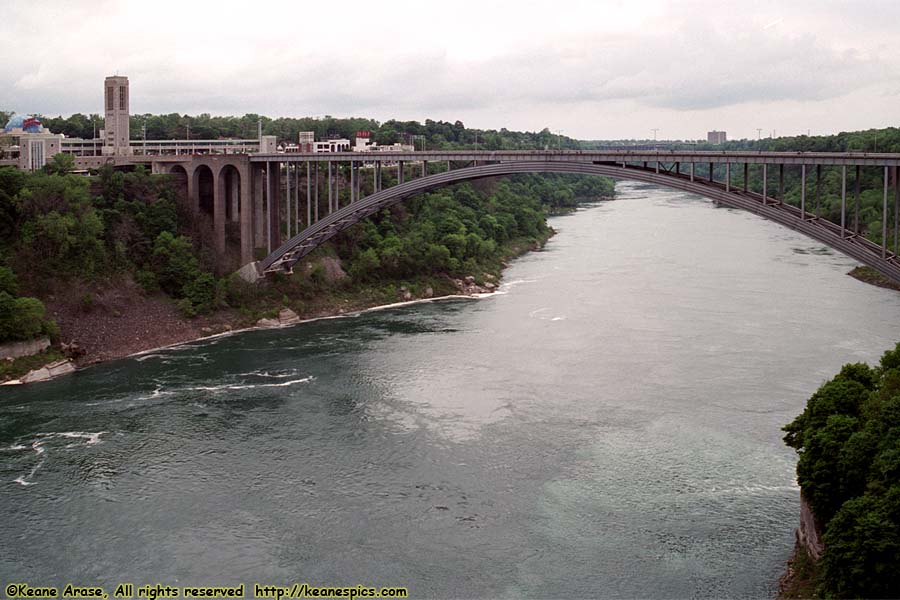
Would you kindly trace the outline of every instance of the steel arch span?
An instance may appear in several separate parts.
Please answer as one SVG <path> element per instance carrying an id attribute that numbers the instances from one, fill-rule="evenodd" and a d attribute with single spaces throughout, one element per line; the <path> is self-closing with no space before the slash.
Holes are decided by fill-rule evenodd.
<path id="1" fill-rule="evenodd" d="M 837 225 L 770 197 L 765 199 L 761 194 L 729 188 L 724 184 L 670 172 L 658 172 L 654 169 L 606 163 L 547 161 L 500 162 L 498 163 L 462 168 L 417 178 L 377 192 L 336 211 L 303 230 L 284 243 L 263 260 L 245 266 L 241 271 L 250 280 L 269 273 L 290 271 L 295 263 L 340 232 L 379 211 L 426 191 L 470 180 L 524 173 L 552 173 L 597 175 L 658 185 L 700 195 L 720 204 L 749 211 L 804 234 L 877 270 L 891 279 L 900 282 L 900 263 L 895 256 L 883 257 L 882 247 Z"/>

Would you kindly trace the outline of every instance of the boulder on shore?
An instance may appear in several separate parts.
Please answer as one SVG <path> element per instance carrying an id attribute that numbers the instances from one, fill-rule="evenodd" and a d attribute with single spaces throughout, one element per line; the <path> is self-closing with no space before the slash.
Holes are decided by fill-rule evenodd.
<path id="1" fill-rule="evenodd" d="M 48 364 L 40 368 L 31 371 L 19 380 L 23 383 L 30 383 L 48 380 L 55 377 L 76 371 L 71 361 L 67 359 L 62 359 Z"/>
<path id="2" fill-rule="evenodd" d="M 300 322 L 300 318 L 295 312 L 288 308 L 284 308 L 279 311 L 277 318 L 263 318 L 258 320 L 256 324 L 257 327 L 263 327 L 267 328 L 287 326 L 296 324 Z"/>
<path id="3" fill-rule="evenodd" d="M 278 319 L 281 325 L 290 325 L 295 324 L 300 322 L 300 318 L 295 312 L 288 308 L 283 308 L 278 315 Z"/>

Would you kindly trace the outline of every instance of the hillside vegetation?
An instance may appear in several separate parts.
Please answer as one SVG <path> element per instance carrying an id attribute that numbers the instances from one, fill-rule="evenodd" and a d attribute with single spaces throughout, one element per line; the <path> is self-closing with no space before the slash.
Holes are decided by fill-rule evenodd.
<path id="1" fill-rule="evenodd" d="M 300 268 L 291 276 L 277 276 L 251 287 L 234 276 L 217 272 L 214 253 L 203 244 L 202 223 L 193 222 L 192 211 L 180 204 L 171 176 L 150 174 L 141 168 L 126 173 L 104 168 L 91 178 L 70 174 L 72 159 L 58 154 L 42 172 L 26 173 L 5 166 L 0 173 L 0 342 L 50 335 L 57 340 L 60 333 L 48 318 L 41 298 L 64 296 L 72 289 L 86 290 L 78 301 L 86 314 L 95 308 L 97 291 L 124 280 L 137 282 L 147 295 L 169 296 L 186 318 L 232 309 L 245 324 L 286 305 L 302 313 L 337 301 L 367 304 L 396 300 L 400 288 L 423 290 L 430 286 L 435 294 L 453 292 L 452 278 L 498 274 L 503 261 L 524 248 L 541 243 L 550 235 L 546 215 L 572 209 L 582 200 L 610 197 L 614 191 L 611 180 L 570 176 L 522 176 L 474 185 L 463 184 L 425 194 L 382 212 L 343 233 L 310 257 L 307 268 Z M 337 259 L 344 277 L 329 277 L 319 258 Z"/>
<path id="2" fill-rule="evenodd" d="M 818 594 L 830 598 L 900 598 L 900 343 L 894 350 L 886 352 L 874 369 L 864 364 L 848 364 L 810 398 L 803 413 L 785 427 L 785 443 L 798 451 L 797 477 L 805 496 L 823 528 L 825 549 L 818 572 Z"/>

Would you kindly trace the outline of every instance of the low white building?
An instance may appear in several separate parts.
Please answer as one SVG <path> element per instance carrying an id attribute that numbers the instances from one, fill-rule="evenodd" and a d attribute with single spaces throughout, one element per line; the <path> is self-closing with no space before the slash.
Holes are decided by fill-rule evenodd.
<path id="1" fill-rule="evenodd" d="M 318 153 L 350 152 L 351 148 L 350 140 L 342 138 L 340 139 L 332 139 L 316 142 L 313 144 L 313 152 Z"/>

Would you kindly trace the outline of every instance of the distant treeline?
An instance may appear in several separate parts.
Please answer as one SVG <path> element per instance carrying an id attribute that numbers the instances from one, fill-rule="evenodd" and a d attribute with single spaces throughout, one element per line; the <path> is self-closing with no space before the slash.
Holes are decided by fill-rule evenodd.
<path id="1" fill-rule="evenodd" d="M 130 116 L 130 135 L 133 140 L 141 140 L 145 134 L 147 140 L 174 139 L 209 139 L 232 138 L 256 139 L 261 120 L 263 135 L 276 135 L 280 142 L 297 142 L 300 131 L 314 131 L 317 140 L 331 136 L 353 139 L 358 131 L 369 131 L 378 144 L 409 143 L 419 148 L 436 149 L 473 148 L 499 150 L 558 148 L 580 148 L 578 141 L 546 129 L 539 132 L 510 131 L 504 128 L 499 130 L 468 129 L 461 121 L 452 122 L 427 120 L 423 122 L 390 120 L 382 122 L 367 118 L 336 118 L 329 116 L 321 118 L 271 118 L 255 114 L 248 114 L 241 116 L 212 116 L 206 113 L 195 116 L 173 113 L 162 115 L 143 114 Z M 77 113 L 67 117 L 52 117 L 38 115 L 44 126 L 53 132 L 91 140 L 103 127 L 103 116 L 96 114 L 86 115 Z M 0 111 L 0 124 L 4 124 L 13 113 Z"/>

